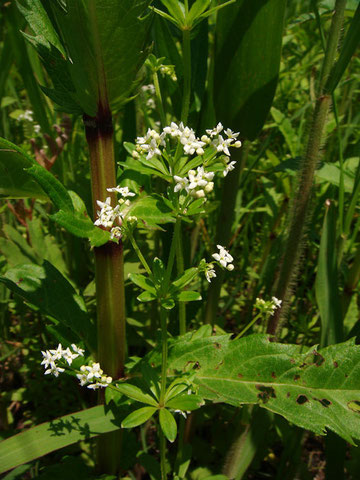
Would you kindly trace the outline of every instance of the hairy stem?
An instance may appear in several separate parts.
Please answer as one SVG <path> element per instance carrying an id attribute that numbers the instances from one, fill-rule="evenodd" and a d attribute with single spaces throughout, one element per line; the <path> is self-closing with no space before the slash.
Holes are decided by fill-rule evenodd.
<path id="1" fill-rule="evenodd" d="M 323 134 L 327 116 L 331 102 L 331 96 L 324 93 L 324 86 L 334 62 L 345 10 L 346 0 L 337 0 L 336 2 L 324 59 L 320 77 L 317 98 L 310 128 L 310 133 L 304 158 L 300 170 L 298 187 L 293 200 L 293 207 L 290 212 L 291 218 L 289 231 L 281 264 L 277 285 L 275 291 L 275 296 L 283 301 L 283 307 L 277 310 L 275 314 L 271 319 L 268 326 L 268 333 L 276 335 L 281 327 L 285 317 L 291 289 L 291 283 L 297 272 L 298 261 L 302 250 L 304 232 L 310 201 L 314 175 L 320 156 Z"/>

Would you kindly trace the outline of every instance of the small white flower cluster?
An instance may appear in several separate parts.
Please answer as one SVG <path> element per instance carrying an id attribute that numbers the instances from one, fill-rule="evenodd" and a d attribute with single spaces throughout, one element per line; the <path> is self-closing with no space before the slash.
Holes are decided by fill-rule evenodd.
<path id="1" fill-rule="evenodd" d="M 84 356 L 84 350 L 78 347 L 74 344 L 71 345 L 71 350 L 68 346 L 65 350 L 60 343 L 56 349 L 42 351 L 43 359 L 40 365 L 44 365 L 45 371 L 45 375 L 50 374 L 54 375 L 56 378 L 61 373 L 66 370 L 56 363 L 61 362 L 65 367 L 65 361 L 70 367 L 73 361 L 73 360 L 80 356 Z M 101 368 L 99 363 L 92 362 L 90 365 L 82 365 L 80 368 L 81 373 L 79 373 L 75 376 L 79 379 L 81 386 L 87 385 L 87 388 L 94 389 L 102 387 L 107 387 L 112 381 L 112 377 L 106 376 Z"/>
<path id="2" fill-rule="evenodd" d="M 210 193 L 214 188 L 214 184 L 212 181 L 214 176 L 214 172 L 206 172 L 202 166 L 199 166 L 196 171 L 194 170 L 189 170 L 188 177 L 180 177 L 175 175 L 174 178 L 176 184 L 174 188 L 174 192 L 185 190 L 187 193 L 196 198 L 204 198 L 206 195 L 206 193 Z"/>
<path id="3" fill-rule="evenodd" d="M 219 122 L 217 126 L 213 129 L 206 130 L 208 137 L 204 135 L 201 139 L 207 143 L 211 143 L 215 147 L 217 151 L 223 153 L 228 157 L 230 157 L 229 147 L 241 148 L 241 140 L 237 140 L 239 133 L 234 133 L 231 129 L 227 128 L 225 131 L 223 125 Z M 231 170 L 235 169 L 236 161 L 231 161 L 231 163 L 227 157 L 226 159 L 226 167 L 223 173 L 224 178 Z M 222 132 L 228 137 L 224 139 L 223 135 L 219 134 Z"/>
<path id="4" fill-rule="evenodd" d="M 145 136 L 136 138 L 136 147 L 132 154 L 134 158 L 139 158 L 139 154 L 147 154 L 147 160 L 157 155 L 161 155 L 160 147 L 166 147 L 165 138 L 167 136 L 178 139 L 183 148 L 183 152 L 187 155 L 194 155 L 195 153 L 200 156 L 204 154 L 204 147 L 209 145 L 215 148 L 218 152 L 230 157 L 229 147 L 233 147 L 237 148 L 241 147 L 241 141 L 236 139 L 240 133 L 235 133 L 230 129 L 224 130 L 225 138 L 220 134 L 224 128 L 220 122 L 214 129 L 206 130 L 207 134 L 200 138 L 196 137 L 194 130 L 186 126 L 185 127 L 182 121 L 179 125 L 172 121 L 170 126 L 166 126 L 160 134 L 154 130 L 149 128 Z M 235 162 L 229 162 L 229 158 L 225 160 L 227 165 L 223 173 L 225 177 L 228 172 L 235 168 Z"/>
<path id="5" fill-rule="evenodd" d="M 82 373 L 76 375 L 80 382 L 81 386 L 87 385 L 87 388 L 92 389 L 97 389 L 101 387 L 104 388 L 108 386 L 112 381 L 112 377 L 105 375 L 103 371 L 100 367 L 100 364 L 92 362 L 91 365 L 83 365 L 79 368 Z"/>
<path id="6" fill-rule="evenodd" d="M 128 187 L 123 187 L 118 186 L 111 188 L 107 188 L 108 192 L 117 192 L 122 197 L 118 200 L 118 204 L 113 208 L 111 205 L 111 198 L 107 197 L 104 203 L 98 200 L 97 203 L 100 209 L 97 213 L 97 218 L 93 224 L 97 226 L 102 226 L 106 228 L 110 228 L 111 239 L 119 239 L 122 237 L 121 224 L 125 214 L 121 210 L 123 206 L 129 206 L 131 201 L 126 198 L 135 196 L 135 193 L 131 192 Z M 127 221 L 137 221 L 137 217 L 128 217 Z M 113 225 L 116 220 L 121 225 Z"/>
<path id="7" fill-rule="evenodd" d="M 50 374 L 54 375 L 56 377 L 66 369 L 60 367 L 55 363 L 58 361 L 65 360 L 68 364 L 70 366 L 73 360 L 79 356 L 84 356 L 84 350 L 78 347 L 74 344 L 71 345 L 71 349 L 69 348 L 63 349 L 60 343 L 57 348 L 50 350 L 42 351 L 43 359 L 40 365 L 44 365 L 45 371 L 45 375 Z"/>
<path id="8" fill-rule="evenodd" d="M 221 266 L 225 268 L 229 271 L 232 271 L 234 268 L 233 262 L 233 258 L 229 253 L 223 246 L 219 245 L 217 245 L 218 250 L 219 248 L 219 253 L 215 253 L 211 255 L 216 261 L 220 263 Z"/>
<path id="9" fill-rule="evenodd" d="M 177 81 L 177 77 L 175 72 L 175 68 L 174 65 L 162 65 L 160 68 L 160 73 L 164 76 L 168 76 L 175 82 Z"/>
<path id="10" fill-rule="evenodd" d="M 18 121 L 26 121 L 33 122 L 33 111 L 31 110 L 25 110 L 24 113 L 20 114 L 17 118 Z"/>
<path id="11" fill-rule="evenodd" d="M 164 132 L 160 134 L 154 130 L 149 128 L 145 136 L 143 137 L 137 137 L 136 142 L 136 149 L 132 153 L 133 158 L 138 158 L 140 154 L 148 153 L 146 159 L 149 160 L 154 156 L 161 155 L 161 151 L 159 147 L 166 145 L 165 140 L 165 134 Z"/>
<path id="12" fill-rule="evenodd" d="M 205 142 L 196 137 L 194 130 L 184 125 L 182 122 L 178 125 L 174 122 L 171 122 L 171 125 L 164 128 L 163 131 L 166 135 L 169 135 L 173 138 L 178 138 L 180 142 L 183 146 L 184 153 L 188 155 L 192 155 L 196 152 L 197 155 L 204 155 L 204 151 L 203 147 L 207 144 Z"/>
<path id="13" fill-rule="evenodd" d="M 260 298 L 256 298 L 255 307 L 255 308 L 259 309 L 261 313 L 263 313 L 273 315 L 277 309 L 281 307 L 282 301 L 273 296 L 271 300 L 270 301 L 266 301 Z"/>
<path id="14" fill-rule="evenodd" d="M 149 85 L 145 85 L 141 86 L 141 90 L 144 92 L 148 92 L 151 95 L 155 95 L 155 86 L 152 84 L 147 84 Z"/>

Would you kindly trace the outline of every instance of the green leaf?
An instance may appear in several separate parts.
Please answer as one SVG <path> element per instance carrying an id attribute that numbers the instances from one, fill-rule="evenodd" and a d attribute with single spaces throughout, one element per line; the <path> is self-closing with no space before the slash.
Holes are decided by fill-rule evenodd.
<path id="1" fill-rule="evenodd" d="M 217 402 L 224 402 L 234 406 L 245 404 L 256 404 L 282 416 L 296 425 L 322 435 L 329 429 L 351 443 L 360 438 L 360 418 L 358 412 L 360 404 L 360 378 L 358 374 L 358 366 L 360 362 L 360 346 L 355 345 L 353 340 L 319 350 L 315 347 L 307 349 L 299 345 L 273 343 L 267 335 L 252 335 L 232 341 L 229 335 L 205 337 L 191 340 L 193 334 L 189 333 L 178 339 L 169 342 L 168 368 L 182 374 L 188 371 L 193 373 L 193 383 L 199 386 L 198 394 L 205 399 Z M 161 362 L 160 350 L 149 355 L 145 360 L 156 366 Z"/>
<path id="2" fill-rule="evenodd" d="M 150 292 L 154 295 L 156 295 L 155 285 L 154 284 L 150 278 L 143 275 L 134 273 L 129 273 L 128 277 L 132 282 L 144 290 Z"/>
<path id="3" fill-rule="evenodd" d="M 15 5 L 15 1 L 6 8 L 6 14 L 4 18 L 6 21 L 6 29 L 8 32 L 12 53 L 17 67 L 24 83 L 25 88 L 29 98 L 36 122 L 40 124 L 42 131 L 51 134 L 51 130 L 45 107 L 46 103 L 41 100 L 43 100 L 41 92 L 35 77 L 32 64 L 28 53 L 26 44 L 19 32 L 24 26 L 24 20 L 18 11 Z"/>
<path id="4" fill-rule="evenodd" d="M 43 33 L 47 42 L 42 41 L 41 51 L 41 35 L 36 36 L 34 42 L 54 83 L 54 89 L 51 93 L 47 91 L 53 99 L 59 103 L 60 108 L 69 111 L 68 107 L 79 105 L 82 112 L 94 117 L 100 104 L 106 108 L 109 102 L 111 110 L 116 109 L 126 101 L 132 89 L 135 76 L 145 59 L 147 52 L 144 48 L 150 26 L 151 16 L 143 16 L 149 0 L 93 0 L 89 2 L 67 2 L 64 9 L 59 8 L 54 1 L 46 5 L 39 0 L 24 0 L 25 15 L 35 33 L 39 33 L 40 14 L 34 15 L 35 10 L 39 12 L 42 4 L 47 12 L 42 9 L 41 20 L 47 26 Z M 60 48 L 58 38 L 67 54 L 62 73 L 59 68 L 60 60 L 54 49 Z M 60 78 L 56 80 L 53 68 L 60 73 Z M 55 68 L 51 62 L 51 56 L 57 60 Z M 49 18 L 54 20 L 52 30 L 49 26 Z M 69 92 L 69 100 L 67 105 L 65 96 Z M 54 29 L 58 33 L 58 37 L 54 35 Z M 44 45 L 47 51 L 44 55 Z"/>
<path id="5" fill-rule="evenodd" d="M 8 270 L 4 276 L 0 276 L 0 282 L 6 285 L 9 289 L 40 309 L 41 312 L 52 317 L 72 331 L 79 337 L 84 340 L 91 350 L 95 352 L 96 344 L 96 330 L 88 315 L 83 298 L 79 295 L 71 285 L 55 267 L 45 260 L 42 266 L 34 265 L 22 265 Z"/>
<path id="6" fill-rule="evenodd" d="M 168 310 L 170 310 L 174 308 L 175 306 L 175 302 L 173 298 L 161 298 L 160 302 L 162 307 Z"/>
<path id="7" fill-rule="evenodd" d="M 109 241 L 110 237 L 110 233 L 94 225 L 86 213 L 82 214 L 77 212 L 75 213 L 61 210 L 50 216 L 51 219 L 74 235 L 83 238 L 89 238 L 91 245 L 97 247 L 103 245 Z"/>
<path id="8" fill-rule="evenodd" d="M 32 176 L 35 180 L 42 188 L 46 192 L 48 196 L 51 200 L 54 205 L 58 210 L 62 210 L 66 212 L 73 212 L 74 210 L 72 200 L 69 194 L 65 188 L 55 177 L 55 176 L 48 171 L 43 167 L 35 163 L 33 166 L 27 169 L 27 173 Z"/>
<path id="9" fill-rule="evenodd" d="M 206 10 L 211 3 L 211 0 L 196 0 L 191 7 L 189 12 L 186 18 L 186 21 L 187 25 L 192 25 L 194 21 L 195 20 Z"/>
<path id="10" fill-rule="evenodd" d="M 0 137 L 0 197 L 7 198 L 22 198 L 31 197 L 33 198 L 48 199 L 44 191 L 25 170 L 33 166 L 35 162 L 24 150 L 10 142 Z"/>
<path id="11" fill-rule="evenodd" d="M 172 281 L 172 286 L 177 290 L 181 289 L 188 285 L 195 277 L 198 273 L 198 268 L 194 267 L 193 267 L 184 271 L 184 273 L 177 278 L 173 283 Z"/>
<path id="12" fill-rule="evenodd" d="M 139 221 L 146 224 L 155 225 L 169 223 L 174 223 L 175 219 L 172 211 L 162 198 L 163 197 L 152 195 L 154 196 L 145 196 L 134 202 L 134 206 L 130 210 L 129 214 L 137 217 Z"/>
<path id="13" fill-rule="evenodd" d="M 193 291 L 188 291 L 186 290 L 181 292 L 177 295 L 176 296 L 177 301 L 182 302 L 198 301 L 202 299 L 201 295 L 197 292 Z"/>
<path id="14" fill-rule="evenodd" d="M 192 411 L 197 409 L 201 407 L 205 403 L 202 397 L 198 395 L 193 395 L 183 394 L 169 400 L 166 404 L 166 407 L 171 408 L 175 410 L 188 411 Z"/>
<path id="15" fill-rule="evenodd" d="M 0 442 L 0 474 L 17 466 L 33 460 L 64 447 L 99 435 L 103 433 L 114 431 L 120 428 L 117 422 L 116 415 L 110 410 L 105 411 L 104 406 L 97 406 L 89 409 L 67 415 L 35 427 Z"/>
<path id="16" fill-rule="evenodd" d="M 315 289 L 316 299 L 320 312 L 322 328 L 321 329 L 321 345 L 324 346 L 339 342 L 343 340 L 343 330 L 342 315 L 339 295 L 338 284 L 337 256 L 336 241 L 336 213 L 334 205 L 326 205 L 326 209 L 319 252 L 318 263 L 318 268 L 315 283 Z"/>
<path id="17" fill-rule="evenodd" d="M 142 392 L 142 390 L 134 385 L 133 385 L 126 383 L 118 383 L 116 386 L 117 390 L 123 394 L 124 395 L 130 398 L 139 402 L 148 404 L 157 407 L 157 403 L 155 399 L 150 395 Z"/>
<path id="18" fill-rule="evenodd" d="M 141 302 L 147 302 L 155 300 L 157 298 L 156 295 L 149 291 L 143 291 L 137 298 L 137 300 Z"/>
<path id="19" fill-rule="evenodd" d="M 281 54 L 282 35 L 286 0 L 251 0 L 239 0 L 234 4 L 222 9 L 218 14 L 216 29 L 216 42 L 217 46 L 214 79 L 214 91 L 216 118 L 224 124 L 240 131 L 242 136 L 251 140 L 257 136 L 263 126 L 272 103 L 278 79 Z"/>
<path id="20" fill-rule="evenodd" d="M 154 414 L 156 412 L 157 408 L 153 407 L 144 407 L 135 411 L 130 414 L 122 421 L 121 426 L 124 428 L 133 428 L 137 426 L 141 425 L 151 418 Z"/>
<path id="21" fill-rule="evenodd" d="M 177 434 L 177 425 L 175 420 L 173 416 L 166 408 L 163 408 L 159 410 L 159 418 L 160 426 L 166 438 L 172 443 L 175 441 Z"/>
<path id="22" fill-rule="evenodd" d="M 360 4 L 359 4 L 353 17 L 349 28 L 346 34 L 340 53 L 339 57 L 330 74 L 325 87 L 326 92 L 333 93 L 345 71 L 348 65 L 360 42 Z"/>
<path id="23" fill-rule="evenodd" d="M 157 285 L 161 286 L 165 273 L 165 268 L 163 263 L 161 259 L 155 257 L 153 261 L 153 272 L 154 280 Z"/>

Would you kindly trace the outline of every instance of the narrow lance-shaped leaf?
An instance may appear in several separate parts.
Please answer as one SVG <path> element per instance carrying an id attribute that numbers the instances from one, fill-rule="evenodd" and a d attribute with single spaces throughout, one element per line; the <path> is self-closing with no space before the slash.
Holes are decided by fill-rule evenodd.
<path id="1" fill-rule="evenodd" d="M 339 82 L 359 44 L 360 44 L 360 3 L 359 3 L 344 40 L 340 53 L 339 57 L 330 74 L 327 83 L 324 90 L 330 92 L 328 93 L 333 93 Z"/>
<path id="2" fill-rule="evenodd" d="M 17 466 L 43 456 L 51 452 L 75 443 L 79 441 L 83 441 L 104 433 L 116 430 L 120 427 L 114 414 L 111 410 L 105 411 L 104 406 L 97 406 L 92 408 L 64 416 L 57 419 L 40 425 L 0 442 L 0 474 Z"/>
<path id="3" fill-rule="evenodd" d="M 215 108 L 218 119 L 227 125 L 240 131 L 245 138 L 252 139 L 256 138 L 264 123 L 270 109 L 277 84 L 280 62 L 283 24 L 286 0 L 254 0 L 250 2 L 245 0 L 239 0 L 234 4 L 222 9 L 219 13 L 216 29 L 217 42 L 214 85 L 214 92 Z"/>
<path id="4" fill-rule="evenodd" d="M 334 206 L 328 199 L 326 202 L 326 209 L 320 245 L 318 261 L 318 268 L 315 283 L 315 291 L 317 303 L 320 311 L 321 321 L 321 345 L 325 346 L 343 341 L 343 330 L 341 308 L 338 287 L 337 255 L 336 242 L 336 211 Z"/>

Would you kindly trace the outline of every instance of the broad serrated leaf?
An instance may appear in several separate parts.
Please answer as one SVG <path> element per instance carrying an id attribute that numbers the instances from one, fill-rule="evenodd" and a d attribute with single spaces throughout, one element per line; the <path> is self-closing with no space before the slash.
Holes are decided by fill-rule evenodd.
<path id="1" fill-rule="evenodd" d="M 175 420 L 173 416 L 166 408 L 163 408 L 159 410 L 159 420 L 160 426 L 166 438 L 172 443 L 175 441 L 177 434 L 177 425 Z"/>
<path id="2" fill-rule="evenodd" d="M 79 338 L 83 339 L 91 350 L 95 352 L 96 346 L 96 329 L 89 316 L 83 299 L 60 272 L 55 267 L 45 260 L 43 265 L 22 265 L 8 270 L 4 276 L 0 276 L 0 282 L 4 284 L 13 292 L 25 299 L 26 301 L 40 309 L 40 311 L 52 317 L 76 334 Z"/>
<path id="3" fill-rule="evenodd" d="M 223 402 L 236 406 L 243 404 L 255 404 L 281 415 L 296 425 L 322 435 L 329 429 L 333 431 L 351 443 L 360 438 L 360 346 L 355 345 L 353 340 L 319 350 L 315 347 L 305 349 L 299 345 L 272 343 L 268 335 L 251 335 L 234 341 L 227 335 L 195 339 L 190 341 L 193 335 L 189 333 L 169 345 L 168 369 L 182 373 L 190 370 L 194 375 L 193 382 L 199 386 L 199 395 L 206 399 L 216 402 Z M 160 352 L 155 352 L 147 359 L 154 364 L 160 364 Z"/>
<path id="4" fill-rule="evenodd" d="M 34 198 L 47 199 L 47 195 L 37 182 L 24 170 L 32 167 L 35 163 L 33 159 L 23 150 L 19 147 L 8 141 L 0 137 L 0 197 L 7 198 L 24 198 L 29 197 Z"/>
<path id="5" fill-rule="evenodd" d="M 133 428 L 137 426 L 141 425 L 151 418 L 154 414 L 156 412 L 157 408 L 153 407 L 144 407 L 135 411 L 130 414 L 122 421 L 121 426 L 124 428 Z"/>
<path id="6" fill-rule="evenodd" d="M 67 415 L 32 428 L 22 433 L 20 433 L 0 442 L 0 473 L 2 473 L 24 463 L 29 462 L 44 455 L 80 441 L 84 441 L 100 434 L 113 431 L 119 428 L 116 416 L 111 410 L 105 410 L 104 406 L 97 406 L 89 409 Z"/>
<path id="7" fill-rule="evenodd" d="M 157 403 L 155 399 L 150 395 L 145 393 L 138 387 L 137 386 L 125 383 L 117 383 L 116 388 L 119 392 L 128 397 L 134 400 L 139 402 L 148 404 L 156 407 Z"/>

